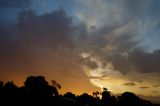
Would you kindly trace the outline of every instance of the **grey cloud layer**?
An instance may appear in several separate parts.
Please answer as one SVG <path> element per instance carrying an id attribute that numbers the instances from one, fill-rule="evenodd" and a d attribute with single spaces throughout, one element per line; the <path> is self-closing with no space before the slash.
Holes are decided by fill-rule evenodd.
<path id="1" fill-rule="evenodd" d="M 88 6 L 89 12 L 90 10 L 92 14 L 88 16 L 86 10 L 86 14 L 82 13 L 87 21 L 92 20 L 91 22 L 87 22 L 89 25 L 93 21 L 95 20 L 96 24 L 92 30 L 93 31 L 89 31 L 88 38 L 87 38 L 85 43 L 83 44 L 87 44 L 86 48 L 86 52 L 90 53 L 93 57 L 97 57 L 102 59 L 103 64 L 106 65 L 109 63 L 112 63 L 115 70 L 125 73 L 132 71 L 136 71 L 144 73 L 153 72 L 160 72 L 160 67 L 159 69 L 160 63 L 160 59 L 159 46 L 158 48 L 159 43 L 154 40 L 159 38 L 160 37 L 155 35 L 156 32 L 159 33 L 157 24 L 156 24 L 159 20 L 157 14 L 157 10 L 160 10 L 159 6 L 157 6 L 159 1 L 149 0 L 144 1 L 134 0 L 125 0 L 119 1 L 115 0 L 111 1 L 106 0 L 102 0 L 98 3 L 94 3 L 94 1 L 84 2 L 85 5 Z M 103 26 L 99 27 L 99 24 L 101 24 L 101 20 L 101 15 L 103 16 Z M 94 9 L 96 5 L 102 6 L 100 8 Z M 93 13 L 94 13 L 94 17 L 91 17 Z M 120 11 L 116 14 L 113 14 L 117 12 L 118 11 Z M 152 52 L 148 52 L 148 51 L 152 50 Z M 99 14 L 99 10 L 101 14 L 102 15 Z M 120 17 L 118 18 L 113 18 L 115 17 Z M 150 42 L 155 42 L 154 44 Z M 108 16 L 112 16 L 112 18 L 110 17 Z M 151 47 L 153 48 L 149 48 L 149 46 Z M 106 10 L 105 12 L 103 11 Z M 111 22 L 113 23 L 108 23 Z M 146 44 L 145 46 L 143 45 Z"/>

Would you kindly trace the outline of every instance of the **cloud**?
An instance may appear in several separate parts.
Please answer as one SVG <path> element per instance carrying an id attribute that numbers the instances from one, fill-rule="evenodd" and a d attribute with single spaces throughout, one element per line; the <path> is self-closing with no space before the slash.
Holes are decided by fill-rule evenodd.
<path id="1" fill-rule="evenodd" d="M 91 76 L 88 78 L 93 79 L 103 79 L 107 77 L 110 77 L 106 75 L 107 76 Z"/>
<path id="2" fill-rule="evenodd" d="M 80 62 L 80 57 L 77 51 L 75 50 L 76 46 L 74 40 L 72 39 L 75 29 L 75 27 L 73 26 L 71 18 L 68 17 L 63 10 L 56 10 L 58 11 L 54 11 L 51 13 L 47 13 L 42 15 L 38 15 L 36 14 L 32 11 L 28 11 L 22 12 L 19 14 L 17 23 L 12 24 L 8 26 L 2 26 L 0 30 L 1 34 L 0 38 L 0 46 L 1 48 L 0 57 L 3 61 L 0 62 L 1 70 L 2 74 L 9 74 L 9 72 L 16 73 L 20 73 L 21 70 L 25 70 L 21 73 L 35 73 L 36 71 L 33 70 L 45 70 L 45 66 L 48 70 L 72 70 L 77 68 L 77 70 L 81 70 L 81 66 L 79 60 Z M 60 68 L 61 64 L 63 67 Z M 75 72 L 71 72 L 71 74 L 73 73 Z M 71 65 L 74 64 L 73 66 Z M 31 70 L 29 71 L 26 70 Z"/>
<path id="3" fill-rule="evenodd" d="M 157 50 L 152 53 L 146 53 L 142 51 L 134 51 L 130 53 L 128 59 L 135 69 L 135 70 L 139 70 L 141 72 L 159 72 L 160 70 L 159 66 L 160 64 L 159 65 L 160 61 L 160 50 Z"/>
<path id="4" fill-rule="evenodd" d="M 89 61 L 88 59 L 88 61 L 86 60 L 85 59 L 83 64 L 87 65 L 88 67 L 92 69 L 96 69 L 98 67 L 97 63 Z"/>
<path id="5" fill-rule="evenodd" d="M 152 91 L 154 93 L 158 93 L 158 91 L 154 91 L 156 90 Z"/>
<path id="6" fill-rule="evenodd" d="M 65 13 L 61 12 L 54 12 L 38 16 L 33 11 L 29 11 L 23 12 L 19 15 L 18 22 L 18 30 L 21 36 L 20 37 L 22 45 L 33 46 L 48 46 L 52 48 L 55 48 L 59 46 L 70 47 L 77 46 L 86 52 L 90 52 L 93 57 L 96 56 L 102 59 L 105 65 L 112 62 L 114 69 L 123 73 L 126 73 L 133 70 L 141 72 L 151 72 L 150 69 L 154 72 L 158 72 L 159 68 L 157 67 L 159 62 L 153 63 L 159 60 L 157 56 L 153 53 L 147 53 L 143 50 L 139 50 L 138 47 L 141 41 L 138 40 L 139 34 L 139 27 L 141 30 L 141 26 L 138 25 L 137 16 L 137 9 L 140 9 L 138 17 L 142 13 L 151 6 L 147 3 L 151 3 L 148 1 L 144 4 L 143 2 L 124 0 L 120 2 L 115 1 L 111 2 L 107 1 L 106 2 L 102 1 L 95 3 L 91 1 L 86 2 L 82 1 L 82 2 L 78 1 L 81 5 L 85 4 L 85 8 L 88 8 L 89 10 L 84 12 L 76 10 L 78 11 L 75 11 L 85 17 L 83 19 L 85 26 L 81 26 L 78 30 L 83 30 L 82 32 L 78 31 L 79 37 L 73 36 L 75 29 L 71 27 L 71 19 L 64 20 Z M 8 6 L 14 7 L 18 4 L 24 4 L 20 0 L 13 3 L 8 1 L 1 0 L 2 4 L 7 7 Z M 93 69 L 97 67 L 96 63 L 87 60 L 83 62 L 88 66 Z M 96 17 L 88 18 L 93 15 L 90 13 L 87 17 L 87 13 L 91 10 L 91 13 L 95 13 L 95 16 L 102 16 L 96 18 Z M 149 58 L 144 63 L 142 57 L 150 55 L 153 55 Z M 92 11 L 93 5 L 100 5 L 105 8 L 100 7 Z M 87 25 L 93 26 L 92 31 L 88 33 Z M 120 14 L 113 14 L 113 17 L 120 17 L 111 20 L 111 13 L 115 13 L 117 12 Z M 93 18 L 93 22 L 97 21 L 95 24 L 91 24 L 90 20 Z M 124 17 L 126 13 L 130 18 Z M 141 9 L 143 3 L 145 9 Z M 104 13 L 106 9 L 107 11 L 106 16 Z M 76 43 L 72 40 L 76 38 Z M 101 20 L 103 20 L 106 19 L 102 24 Z M 60 20 L 63 25 L 58 23 Z M 136 5 L 129 6 L 134 3 Z M 112 5 L 116 9 L 112 9 Z M 136 16 L 131 18 L 132 15 Z M 86 20 L 89 18 L 88 23 Z M 97 14 L 99 10 L 100 14 Z M 129 14 L 130 12 L 135 14 Z M 50 35 L 54 33 L 54 36 Z M 138 56 L 142 54 L 144 56 Z M 142 15 L 141 17 L 145 18 Z M 150 4 L 154 4 L 153 2 Z M 58 42 L 61 41 L 61 43 Z M 62 31 L 59 30 L 64 30 Z"/>
<path id="7" fill-rule="evenodd" d="M 160 59 L 159 58 L 155 58 L 155 54 L 156 50 L 160 49 L 160 47 L 154 50 L 152 49 L 157 47 L 154 45 L 159 45 L 156 41 L 152 41 L 160 37 L 155 36 L 151 38 L 152 33 L 158 32 L 158 30 L 155 30 L 157 26 L 157 21 L 159 20 L 156 16 L 157 15 L 155 7 L 156 1 L 146 0 L 146 2 L 142 1 L 134 0 L 135 1 L 129 0 L 124 0 L 120 1 L 114 0 L 112 2 L 108 0 L 101 0 L 97 2 L 95 1 L 86 1 L 77 1 L 80 5 L 84 5 L 84 7 L 88 11 L 83 11 L 79 9 L 76 10 L 76 14 L 78 19 L 85 23 L 87 30 L 87 37 L 83 41 L 84 44 L 86 44 L 84 47 L 85 52 L 90 53 L 92 57 L 97 57 L 101 58 L 104 64 L 112 63 L 115 70 L 119 71 L 125 74 L 131 71 L 136 71 L 144 73 L 153 72 L 159 72 L 160 69 L 157 67 Z M 151 48 L 146 48 L 151 46 L 150 42 L 156 42 Z M 143 56 L 147 56 L 146 58 L 142 60 Z M 98 8 L 94 8 L 94 7 L 98 5 Z M 144 55 L 141 57 L 138 55 Z M 144 45 L 147 46 L 148 47 L 144 47 Z M 147 52 L 152 50 L 152 52 Z M 150 59 L 148 57 L 150 54 Z M 156 17 L 150 17 L 154 16 Z M 144 61 L 146 62 L 141 62 Z"/>
<path id="8" fill-rule="evenodd" d="M 145 51 L 141 50 L 134 50 L 130 52 L 125 53 L 127 54 L 126 55 L 120 54 L 116 53 L 118 54 L 113 54 L 112 56 L 108 56 L 108 59 L 107 59 L 109 62 L 110 60 L 113 65 L 115 70 L 117 70 L 123 73 L 125 73 L 131 71 L 136 71 L 144 73 L 146 73 L 159 72 L 160 70 L 159 66 L 160 60 L 160 54 L 159 50 L 157 50 L 152 53 L 146 53 Z"/>
<path id="9" fill-rule="evenodd" d="M 45 14 L 40 16 L 36 15 L 33 11 L 28 11 L 24 12 L 19 15 L 18 27 L 21 35 L 24 35 L 20 38 L 22 39 L 22 43 L 33 46 L 44 46 L 51 47 L 51 48 L 59 46 L 68 47 L 72 47 L 73 45 L 72 37 L 72 33 L 74 33 L 74 28 L 71 24 L 71 19 L 67 17 L 64 11 L 63 10 L 59 10 L 48 14 Z"/>
<path id="10" fill-rule="evenodd" d="M 139 88 L 144 89 L 149 89 L 151 87 L 147 86 L 142 86 Z"/>
<path id="11" fill-rule="evenodd" d="M 129 23 L 123 27 L 114 29 L 109 32 L 103 34 L 101 33 L 97 33 L 94 35 L 90 35 L 86 41 L 89 46 L 86 47 L 86 52 L 91 54 L 91 56 L 101 58 L 102 61 L 104 65 L 106 65 L 111 62 L 114 68 L 114 69 L 123 73 L 127 73 L 131 71 L 136 71 L 144 73 L 157 72 L 159 72 L 160 68 L 158 66 L 160 65 L 159 59 L 160 61 L 159 54 L 159 50 L 155 50 L 152 52 L 147 52 L 147 50 L 141 46 L 140 45 L 141 40 L 139 38 L 138 40 L 138 35 L 135 33 L 126 29 L 129 25 L 130 27 L 130 23 Z M 126 30 L 127 30 L 127 32 L 123 32 Z"/>
<path id="12" fill-rule="evenodd" d="M 122 85 L 127 86 L 133 86 L 137 85 L 133 82 L 127 82 L 129 83 L 125 83 Z"/>
<path id="13" fill-rule="evenodd" d="M 154 85 L 151 87 L 159 87 L 160 85 L 158 84 Z"/>

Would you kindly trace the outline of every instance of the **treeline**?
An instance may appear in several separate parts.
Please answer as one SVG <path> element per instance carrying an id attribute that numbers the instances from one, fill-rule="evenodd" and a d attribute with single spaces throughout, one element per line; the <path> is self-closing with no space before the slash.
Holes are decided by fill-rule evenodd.
<path id="1" fill-rule="evenodd" d="M 24 83 L 24 86 L 20 87 L 18 87 L 12 82 L 14 81 L 10 81 L 4 84 L 1 80 L 0 85 L 0 106 L 160 106 L 160 105 L 152 103 L 152 102 L 145 100 L 142 99 L 135 95 L 134 93 L 128 92 L 123 93 L 121 96 L 113 96 L 105 87 L 102 92 L 97 92 L 99 91 L 93 92 L 93 95 L 88 95 L 90 94 L 85 93 L 81 95 L 76 96 L 76 95 L 70 92 L 65 93 L 67 94 L 61 95 L 58 92 L 58 88 L 61 88 L 60 84 L 53 80 L 51 85 L 47 82 L 43 76 L 29 76 L 31 77 L 27 77 Z"/>

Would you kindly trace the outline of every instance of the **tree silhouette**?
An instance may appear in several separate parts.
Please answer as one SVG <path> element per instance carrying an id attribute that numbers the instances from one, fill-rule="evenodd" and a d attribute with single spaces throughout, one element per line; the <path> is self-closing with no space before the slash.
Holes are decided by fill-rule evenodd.
<path id="1" fill-rule="evenodd" d="M 100 99 L 101 92 L 97 91 L 96 91 L 92 93 L 93 97 L 98 98 L 96 99 Z"/>
<path id="2" fill-rule="evenodd" d="M 83 94 L 77 97 L 78 101 L 84 105 L 87 106 L 98 106 L 99 104 L 99 100 L 90 95 L 86 93 Z"/>
<path id="3" fill-rule="evenodd" d="M 75 100 L 76 100 L 76 95 L 70 92 L 68 92 L 65 94 L 64 95 L 65 98 L 69 98 Z"/>
<path id="4" fill-rule="evenodd" d="M 9 81 L 4 85 L 3 90 L 3 92 L 4 96 L 11 97 L 12 97 L 15 96 L 13 97 L 18 96 L 18 87 L 12 82 L 14 81 Z"/>
<path id="5" fill-rule="evenodd" d="M 115 96 L 111 96 L 110 91 L 107 90 L 107 88 L 103 88 L 102 96 L 101 103 L 102 106 L 116 106 L 116 97 Z"/>
<path id="6" fill-rule="evenodd" d="M 61 85 L 54 80 L 51 80 L 52 86 L 54 86 L 56 88 L 61 89 Z"/>
<path id="7" fill-rule="evenodd" d="M 39 76 L 35 77 L 36 76 L 29 76 L 31 77 L 27 77 L 26 81 L 24 83 L 24 87 L 27 91 L 29 95 L 34 96 L 54 96 L 52 95 L 57 96 L 58 94 L 58 92 L 56 88 L 48 84 L 48 83 L 43 76 Z"/>
<path id="8" fill-rule="evenodd" d="M 31 77 L 27 77 L 24 83 L 24 86 L 20 87 L 18 87 L 12 82 L 14 81 L 8 81 L 7 83 L 3 84 L 4 83 L 0 81 L 0 106 L 160 106 L 159 104 L 154 104 L 149 101 L 144 100 L 140 98 L 133 93 L 129 92 L 126 92 L 121 95 L 116 97 L 111 95 L 110 91 L 106 90 L 108 89 L 104 87 L 102 92 L 95 91 L 97 92 L 93 92 L 93 96 L 86 93 L 84 93 L 81 95 L 77 96 L 71 92 L 68 92 L 62 96 L 63 95 L 58 95 L 58 92 L 56 88 L 60 88 L 60 84 L 59 84 L 54 80 L 52 80 L 52 85 L 49 85 L 49 84 L 45 79 L 43 76 L 29 76 Z"/>
<path id="9" fill-rule="evenodd" d="M 118 101 L 119 103 L 119 105 L 128 106 L 128 105 L 133 106 L 141 106 L 142 104 L 141 103 L 141 99 L 133 93 L 129 92 L 126 92 L 124 93 L 120 96 Z"/>

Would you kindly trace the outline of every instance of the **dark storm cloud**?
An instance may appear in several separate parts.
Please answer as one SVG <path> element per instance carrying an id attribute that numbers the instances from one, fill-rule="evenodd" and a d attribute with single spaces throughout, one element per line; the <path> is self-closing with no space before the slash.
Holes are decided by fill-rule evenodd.
<path id="1" fill-rule="evenodd" d="M 45 46 L 53 48 L 59 46 L 68 47 L 72 47 L 73 45 L 72 37 L 72 33 L 74 33 L 74 28 L 71 24 L 71 19 L 67 17 L 64 11 L 63 10 L 59 10 L 48 14 L 43 14 L 45 15 L 38 16 L 32 11 L 30 11 L 24 12 L 19 15 L 18 22 L 18 26 L 20 33 L 22 41 L 24 44 L 32 46 Z"/>
<path id="2" fill-rule="evenodd" d="M 137 70 L 141 71 L 142 72 L 160 72 L 160 66 L 159 68 L 160 64 L 160 50 L 157 50 L 152 53 L 146 53 L 143 51 L 134 51 L 130 53 L 129 54 L 128 61 L 129 59 L 130 64 L 132 64 L 134 69 Z"/>
<path id="3" fill-rule="evenodd" d="M 72 20 L 65 13 L 62 9 L 60 10 L 54 11 L 51 13 L 47 13 L 43 15 L 38 16 L 32 11 L 28 11 L 22 12 L 19 14 L 17 23 L 15 23 L 9 26 L 1 26 L 0 31 L 1 34 L 0 39 L 0 46 L 1 50 L 0 55 L 1 60 L 0 63 L 0 69 L 2 73 L 13 72 L 19 72 L 20 70 L 24 72 L 25 74 L 25 70 L 31 70 L 27 72 L 35 72 L 32 70 L 37 70 L 41 69 L 41 70 L 45 68 L 49 70 L 53 69 L 62 70 L 68 70 L 68 73 L 70 73 L 69 70 L 73 70 L 76 66 L 78 71 L 80 66 L 77 65 L 79 60 L 76 51 L 73 51 L 74 47 L 74 43 L 75 43 L 72 38 L 75 29 L 72 24 Z M 62 65 L 64 69 L 59 69 L 58 67 Z"/>
<path id="4" fill-rule="evenodd" d="M 127 86 L 133 86 L 137 85 L 133 82 L 127 82 L 129 83 L 125 83 L 122 85 Z"/>
<path id="5" fill-rule="evenodd" d="M 136 71 L 144 73 L 159 72 L 160 70 L 160 54 L 159 50 L 155 51 L 152 53 L 146 53 L 145 51 L 139 50 L 135 50 L 130 52 L 129 53 L 128 51 L 127 56 L 125 56 L 121 54 L 115 54 L 109 57 L 108 61 L 111 61 L 113 65 L 115 70 L 118 70 L 122 72 L 122 73 L 126 73 L 130 71 Z"/>
<path id="6" fill-rule="evenodd" d="M 112 62 L 113 65 L 115 70 L 118 70 L 122 72 L 122 73 L 126 73 L 130 71 L 136 71 L 144 73 L 157 72 L 159 72 L 160 70 L 160 54 L 159 50 L 155 51 L 152 53 L 146 53 L 145 51 L 139 50 L 135 50 L 130 52 L 129 53 L 128 51 L 127 56 L 125 56 L 121 54 L 115 54 L 111 56 L 110 57 L 109 55 L 107 60 Z"/>

